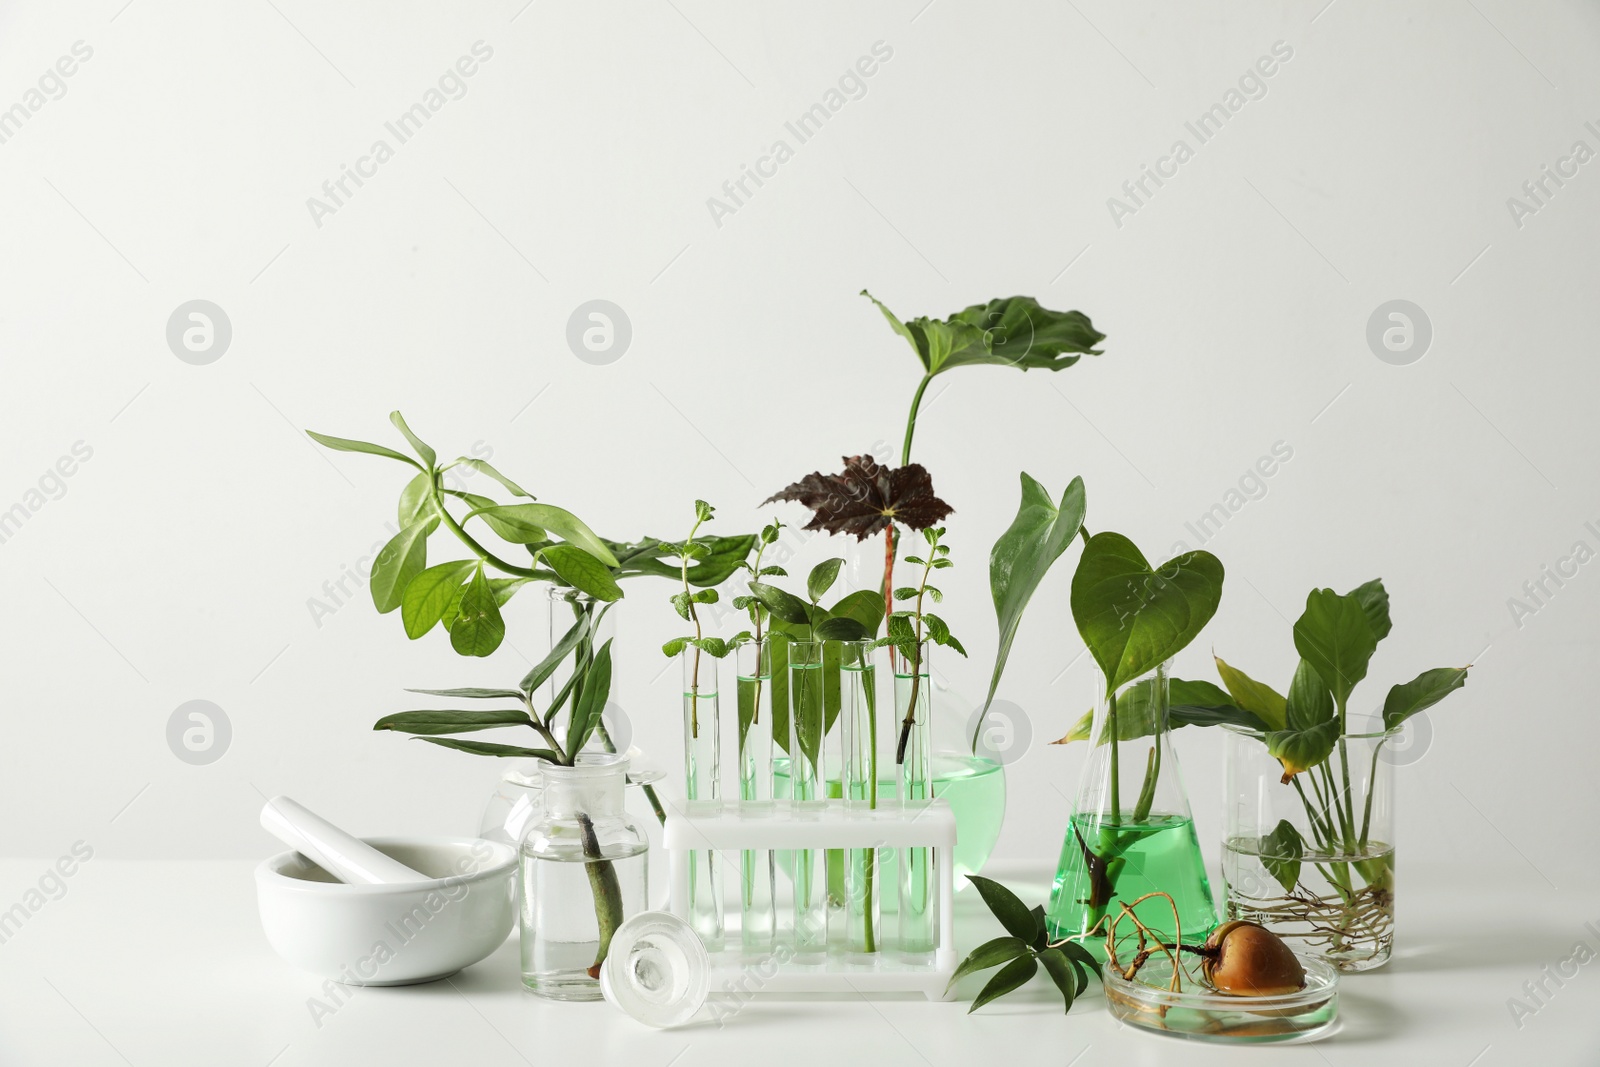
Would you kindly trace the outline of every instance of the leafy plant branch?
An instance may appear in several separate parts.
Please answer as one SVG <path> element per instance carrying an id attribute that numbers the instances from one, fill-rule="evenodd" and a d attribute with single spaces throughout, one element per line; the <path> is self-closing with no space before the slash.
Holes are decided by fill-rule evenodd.
<path id="1" fill-rule="evenodd" d="M 896 749 L 896 764 L 903 764 L 910 735 L 915 724 L 926 642 L 952 648 L 963 656 L 967 653 L 943 619 L 925 609 L 925 601 L 942 602 L 943 592 L 929 582 L 932 572 L 953 567 L 948 548 L 941 540 L 946 531 L 942 526 L 922 531 L 928 549 L 926 558 L 907 556 L 906 562 L 923 568 L 917 585 L 893 590 L 894 601 L 912 601 L 911 608 L 891 612 L 888 617 L 888 636 L 876 642 L 880 646 L 889 646 L 909 664 L 911 678 L 909 699 L 899 732 Z"/>

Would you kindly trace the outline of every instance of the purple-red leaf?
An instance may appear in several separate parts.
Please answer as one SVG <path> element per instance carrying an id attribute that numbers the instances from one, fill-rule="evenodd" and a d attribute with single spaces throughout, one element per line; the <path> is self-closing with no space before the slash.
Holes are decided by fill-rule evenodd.
<path id="1" fill-rule="evenodd" d="M 804 528 L 836 534 L 852 534 L 862 541 L 894 524 L 920 530 L 936 525 L 954 510 L 934 494 L 929 472 L 918 463 L 892 469 L 885 467 L 869 456 L 844 457 L 843 473 L 827 475 L 814 471 L 762 502 L 795 501 L 812 510 L 813 516 Z"/>

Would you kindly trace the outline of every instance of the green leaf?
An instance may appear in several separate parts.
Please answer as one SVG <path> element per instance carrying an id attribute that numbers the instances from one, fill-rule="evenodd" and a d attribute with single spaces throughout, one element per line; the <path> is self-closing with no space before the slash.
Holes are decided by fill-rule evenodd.
<path id="1" fill-rule="evenodd" d="M 677 545 L 653 537 L 634 543 L 604 542 L 617 558 L 616 575 L 618 579 L 640 575 L 648 575 L 677 580 L 682 578 Z M 695 543 L 707 549 L 706 554 L 688 566 L 690 584 L 699 587 L 718 586 L 739 569 L 755 545 L 756 534 L 721 537 L 699 538 Z"/>
<path id="2" fill-rule="evenodd" d="M 589 553 L 571 545 L 555 545 L 543 550 L 542 556 L 564 583 L 602 602 L 613 602 L 623 597 L 623 591 L 607 567 Z"/>
<path id="3" fill-rule="evenodd" d="M 1210 683 L 1173 678 L 1168 683 L 1169 699 L 1168 717 L 1171 730 L 1189 726 L 1237 725 L 1265 733 L 1267 726 L 1259 717 L 1234 705 L 1226 692 Z M 1155 679 L 1147 679 L 1132 684 L 1118 696 L 1118 741 L 1127 741 L 1147 736 L 1155 719 L 1147 705 L 1152 696 Z M 1062 744 L 1089 739 L 1092 728 L 1093 710 L 1085 713 L 1064 737 L 1053 743 Z M 1098 743 L 1103 744 L 1109 739 L 1102 737 Z"/>
<path id="4" fill-rule="evenodd" d="M 1337 718 L 1305 729 L 1289 729 L 1267 733 L 1265 740 L 1269 754 L 1278 759 L 1285 769 L 1280 781 L 1286 785 L 1297 774 L 1319 765 L 1329 757 L 1339 737 L 1339 722 Z"/>
<path id="5" fill-rule="evenodd" d="M 527 531 L 527 541 L 512 539 L 517 543 L 533 543 L 544 538 L 547 533 L 561 538 L 571 545 L 582 550 L 607 567 L 616 567 L 620 563 L 612 551 L 585 523 L 570 512 L 552 505 L 536 503 L 497 506 L 470 513 L 468 519 L 478 514 L 489 516 L 508 524 L 516 523 Z M 536 531 L 540 535 L 536 538 L 531 535 Z"/>
<path id="6" fill-rule="evenodd" d="M 1032 297 L 1013 296 L 971 306 L 945 320 L 919 318 L 903 322 L 865 289 L 861 294 L 873 300 L 892 328 L 910 344 L 929 377 L 956 366 L 988 364 L 1057 370 L 1073 365 L 1082 354 L 1101 354 L 1094 347 L 1106 336 L 1093 328 L 1088 318 L 1078 311 L 1058 312 L 1044 308 Z"/>
<path id="7" fill-rule="evenodd" d="M 426 568 L 426 541 L 439 524 L 438 518 L 427 518 L 404 528 L 388 542 L 375 559 L 369 582 L 369 587 L 374 604 L 380 614 L 386 614 L 400 607 L 406 586 Z"/>
<path id="8" fill-rule="evenodd" d="M 512 699 L 521 700 L 524 695 L 520 690 L 472 687 L 459 687 L 443 689 L 428 689 L 406 688 L 406 692 L 424 695 L 473 699 Z"/>
<path id="9" fill-rule="evenodd" d="M 480 565 L 478 560 L 459 560 L 436 565 L 421 572 L 406 585 L 401 605 L 403 623 L 407 636 L 413 640 L 420 638 L 436 625 L 455 597 L 461 584 Z"/>
<path id="10" fill-rule="evenodd" d="M 918 589 L 914 586 L 904 586 L 893 589 L 893 598 L 896 600 L 908 600 L 915 599 L 918 595 Z"/>
<path id="11" fill-rule="evenodd" d="M 668 600 L 683 620 L 689 621 L 691 617 L 691 609 L 692 599 L 689 593 L 679 592 L 672 595 Z"/>
<path id="12" fill-rule="evenodd" d="M 582 614 L 542 660 L 519 683 L 520 690 L 524 693 L 530 695 L 554 673 L 564 659 L 575 649 L 588 633 L 591 617 L 587 614 Z"/>
<path id="13" fill-rule="evenodd" d="M 885 606 L 881 593 L 875 590 L 860 590 L 846 595 L 827 610 L 830 619 L 850 619 L 860 624 L 863 630 L 863 638 L 875 635 L 881 625 L 885 612 Z"/>
<path id="14" fill-rule="evenodd" d="M 561 762 L 559 756 L 549 749 L 514 746 L 494 743 L 470 741 L 445 737 L 417 736 L 413 739 L 477 755 L 497 757 L 506 757 L 539 758 L 555 763 Z"/>
<path id="15" fill-rule="evenodd" d="M 999 883 L 979 875 L 968 875 L 968 879 L 978 890 L 983 900 L 1008 933 L 1026 943 L 1032 941 L 1036 933 L 1034 917 L 1024 903 L 1011 891 Z"/>
<path id="16" fill-rule="evenodd" d="M 844 562 L 843 558 L 832 558 L 823 561 L 812 568 L 807 577 L 807 590 L 809 598 L 813 601 L 819 601 L 834 584 Z"/>
<path id="17" fill-rule="evenodd" d="M 1059 949 L 1048 948 L 1038 953 L 1037 958 L 1064 997 L 1064 1010 L 1069 1012 L 1078 992 L 1079 980 L 1067 958 Z"/>
<path id="18" fill-rule="evenodd" d="M 1105 676 L 1107 692 L 1114 691 L 1175 655 L 1197 636 L 1217 610 L 1222 592 L 1224 569 L 1215 556 L 1201 550 L 1184 553 L 1153 570 L 1137 547 L 1122 534 L 1103 532 L 1092 536 L 1084 550 L 1072 582 L 1071 604 L 1078 630 Z"/>
<path id="19" fill-rule="evenodd" d="M 1031 911 L 1034 920 L 1035 934 L 1030 946 L 1037 951 L 1042 951 L 1047 947 L 1049 940 L 1049 935 L 1045 917 L 1044 906 L 1036 905 Z"/>
<path id="20" fill-rule="evenodd" d="M 822 640 L 844 642 L 862 640 L 869 636 L 865 627 L 855 619 L 834 617 L 819 622 L 813 631 L 815 637 Z"/>
<path id="21" fill-rule="evenodd" d="M 1269 729 L 1280 730 L 1286 728 L 1286 698 L 1268 686 L 1255 680 L 1243 672 L 1229 665 L 1219 657 L 1213 656 L 1219 674 L 1237 706 L 1261 719 Z"/>
<path id="22" fill-rule="evenodd" d="M 791 594 L 764 583 L 750 582 L 749 587 L 750 593 L 758 599 L 774 618 L 793 625 L 809 625 L 811 620 L 810 610 L 807 604 Z"/>
<path id="23" fill-rule="evenodd" d="M 459 457 L 456 462 L 488 476 L 503 486 L 514 495 L 524 497 L 533 500 L 534 496 L 502 473 L 487 461 L 482 459 L 467 457 Z"/>
<path id="24" fill-rule="evenodd" d="M 433 449 L 422 441 L 412 432 L 399 411 L 391 411 L 389 418 L 392 424 L 398 428 L 422 459 L 427 469 L 431 470 L 437 466 L 437 456 Z"/>
<path id="25" fill-rule="evenodd" d="M 1269 873 L 1282 887 L 1285 893 L 1291 893 L 1298 882 L 1304 848 L 1303 839 L 1294 826 L 1286 820 L 1281 820 L 1273 832 L 1258 839 L 1257 848 L 1260 860 Z"/>
<path id="26" fill-rule="evenodd" d="M 691 594 L 691 599 L 698 604 L 714 604 L 719 602 L 720 596 L 716 589 L 702 589 Z"/>
<path id="27" fill-rule="evenodd" d="M 476 572 L 461 597 L 456 618 L 450 628 L 451 646 L 458 654 L 485 658 L 498 648 L 505 636 L 505 624 L 495 595 L 481 567 Z"/>
<path id="28" fill-rule="evenodd" d="M 670 658 L 674 658 L 681 654 L 684 649 L 688 646 L 691 639 L 686 637 L 680 637 L 670 640 L 662 645 L 662 650 L 664 655 Z"/>
<path id="29" fill-rule="evenodd" d="M 1329 687 L 1337 705 L 1344 708 L 1352 690 L 1365 676 L 1377 642 L 1362 601 L 1353 595 L 1342 596 L 1329 589 L 1314 590 L 1308 595 L 1306 609 L 1293 628 L 1295 648 Z"/>
<path id="30" fill-rule="evenodd" d="M 1056 947 L 1076 964 L 1079 964 L 1091 971 L 1099 978 L 1102 974 L 1101 963 L 1082 945 L 1073 941 L 1068 941 Z"/>
<path id="31" fill-rule="evenodd" d="M 731 649 L 727 641 L 717 637 L 689 638 L 687 642 L 690 646 L 695 647 L 717 659 L 725 658 Z"/>
<path id="32" fill-rule="evenodd" d="M 1452 692 L 1464 686 L 1467 678 L 1468 667 L 1458 668 L 1435 668 L 1424 672 L 1410 682 L 1396 685 L 1389 691 L 1382 709 L 1385 730 L 1394 729 L 1413 715 L 1438 703 Z"/>
<path id="33" fill-rule="evenodd" d="M 445 734 L 474 731 L 518 725 L 532 726 L 532 719 L 521 708 L 492 711 L 424 710 L 397 713 L 382 717 L 374 725 L 373 730 L 389 730 L 420 735 Z"/>
<path id="34" fill-rule="evenodd" d="M 585 679 L 582 691 L 569 717 L 566 750 L 573 754 L 580 752 L 600 718 L 609 696 L 612 676 L 611 640 L 607 640 L 596 654 Z"/>
<path id="35" fill-rule="evenodd" d="M 1035 956 L 1031 954 L 1015 959 L 1002 967 L 989 981 L 974 1000 L 969 1010 L 969 1014 L 998 998 L 1019 988 L 1033 978 L 1038 968 Z"/>
<path id="36" fill-rule="evenodd" d="M 371 454 L 398 460 L 422 470 L 416 460 L 397 451 L 384 446 L 356 440 L 340 438 L 307 430 L 308 435 L 319 444 L 336 451 Z"/>
<path id="37" fill-rule="evenodd" d="M 974 949 L 961 963 L 953 974 L 946 988 L 947 992 L 954 987 L 959 980 L 969 974 L 1002 964 L 1028 952 L 1028 945 L 1016 937 L 1004 936 L 988 941 Z"/>
<path id="38" fill-rule="evenodd" d="M 1302 659 L 1298 665 L 1290 686 L 1286 701 L 1286 730 L 1306 730 L 1320 725 L 1336 717 L 1337 713 L 1331 693 L 1319 674 L 1308 662 Z"/>
<path id="39" fill-rule="evenodd" d="M 1355 598 L 1360 602 L 1372 630 L 1375 641 L 1380 642 L 1391 632 L 1392 626 L 1389 611 L 1389 598 L 1381 579 L 1373 579 L 1354 589 L 1348 595 Z"/>
<path id="40" fill-rule="evenodd" d="M 433 515 L 435 511 L 430 491 L 432 477 L 428 472 L 422 472 L 413 477 L 404 488 L 399 499 L 397 511 L 399 525 L 402 529 L 427 516 Z"/>

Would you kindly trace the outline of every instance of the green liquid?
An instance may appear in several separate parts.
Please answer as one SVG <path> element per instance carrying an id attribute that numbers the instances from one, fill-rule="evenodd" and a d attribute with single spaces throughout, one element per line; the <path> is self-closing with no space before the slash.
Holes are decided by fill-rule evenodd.
<path id="1" fill-rule="evenodd" d="M 1087 936 L 1103 918 L 1115 918 L 1121 911 L 1119 904 L 1156 891 L 1168 893 L 1176 906 L 1184 943 L 1199 943 L 1218 922 L 1192 819 L 1182 816 L 1155 814 L 1141 822 L 1112 823 L 1106 815 L 1094 813 L 1074 815 L 1065 838 L 1047 914 L 1047 925 L 1052 938 Z M 1138 916 L 1152 932 L 1170 941 L 1176 934 L 1173 911 L 1162 898 L 1154 898 L 1138 906 Z M 1090 906 L 1093 881 L 1079 836 L 1085 846 L 1106 862 L 1114 891 L 1105 907 Z M 1084 940 L 1086 948 L 1103 957 L 1105 925 Z M 1119 950 L 1124 934 L 1136 943 L 1136 928 L 1125 918 L 1118 926 Z"/>
<path id="2" fill-rule="evenodd" d="M 957 823 L 957 842 L 954 859 L 956 885 L 963 886 L 967 874 L 980 873 L 994 847 L 1003 821 L 1006 797 L 1005 775 L 1000 764 L 984 758 L 935 754 L 932 758 L 934 795 L 949 801 Z M 880 756 L 878 793 L 880 800 L 897 798 L 898 788 L 892 749 L 886 755 Z M 780 798 L 791 797 L 789 759 L 781 756 L 774 760 L 775 795 Z M 840 796 L 838 780 L 834 778 L 829 781 L 826 796 Z M 881 874 L 882 884 L 892 889 L 892 871 Z M 896 850 L 885 850 L 887 856 Z"/>

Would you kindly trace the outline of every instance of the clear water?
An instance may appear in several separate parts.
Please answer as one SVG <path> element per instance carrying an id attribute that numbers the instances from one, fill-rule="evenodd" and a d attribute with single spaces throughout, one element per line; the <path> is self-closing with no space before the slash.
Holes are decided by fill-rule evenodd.
<path id="1" fill-rule="evenodd" d="M 1235 837 L 1223 842 L 1224 920 L 1244 919 L 1266 926 L 1298 950 L 1321 956 L 1345 972 L 1357 972 L 1381 966 L 1391 955 L 1394 932 L 1395 848 L 1375 841 L 1357 854 L 1308 851 L 1303 855 L 1294 887 L 1288 891 L 1262 861 L 1257 837 Z"/>
<path id="2" fill-rule="evenodd" d="M 520 862 L 521 914 L 521 971 L 524 985 L 544 996 L 564 1000 L 596 1000 L 601 996 L 598 980 L 588 974 L 599 950 L 599 927 L 590 880 L 581 859 L 534 858 L 524 853 Z M 623 918 L 647 909 L 647 846 L 641 844 L 638 850 L 611 857 L 622 895 Z"/>
<path id="3" fill-rule="evenodd" d="M 740 675 L 737 682 L 739 799 L 751 803 L 771 803 L 773 796 L 772 758 L 773 754 L 771 692 L 770 675 Z M 746 953 L 759 953 L 771 948 L 776 931 L 776 919 L 774 899 L 776 876 L 775 853 L 765 850 L 743 850 L 740 859 L 741 940 Z"/>
<path id="4" fill-rule="evenodd" d="M 686 767 L 685 776 L 687 798 L 692 801 L 718 799 L 720 794 L 719 708 L 718 693 L 702 690 L 697 694 L 685 692 L 682 696 Z M 721 882 L 721 859 L 715 851 L 692 851 L 689 856 L 689 902 L 691 923 L 711 951 L 721 950 L 725 936 L 724 907 Z"/>
<path id="5" fill-rule="evenodd" d="M 1104 814 L 1074 814 L 1064 841 L 1047 915 L 1047 925 L 1052 937 L 1085 937 L 1085 945 L 1098 956 L 1103 955 L 1104 929 L 1088 937 L 1102 919 L 1120 914 L 1119 904 L 1158 890 L 1172 895 L 1185 943 L 1201 942 L 1218 921 L 1191 817 L 1154 813 L 1145 820 L 1114 823 Z M 1092 878 L 1078 835 L 1096 856 L 1107 861 L 1114 891 L 1106 905 L 1098 907 L 1091 905 Z M 1154 932 L 1170 941 L 1177 932 L 1172 909 L 1158 898 L 1138 906 L 1139 918 Z M 1119 936 L 1135 932 L 1125 919 L 1118 928 Z"/>

